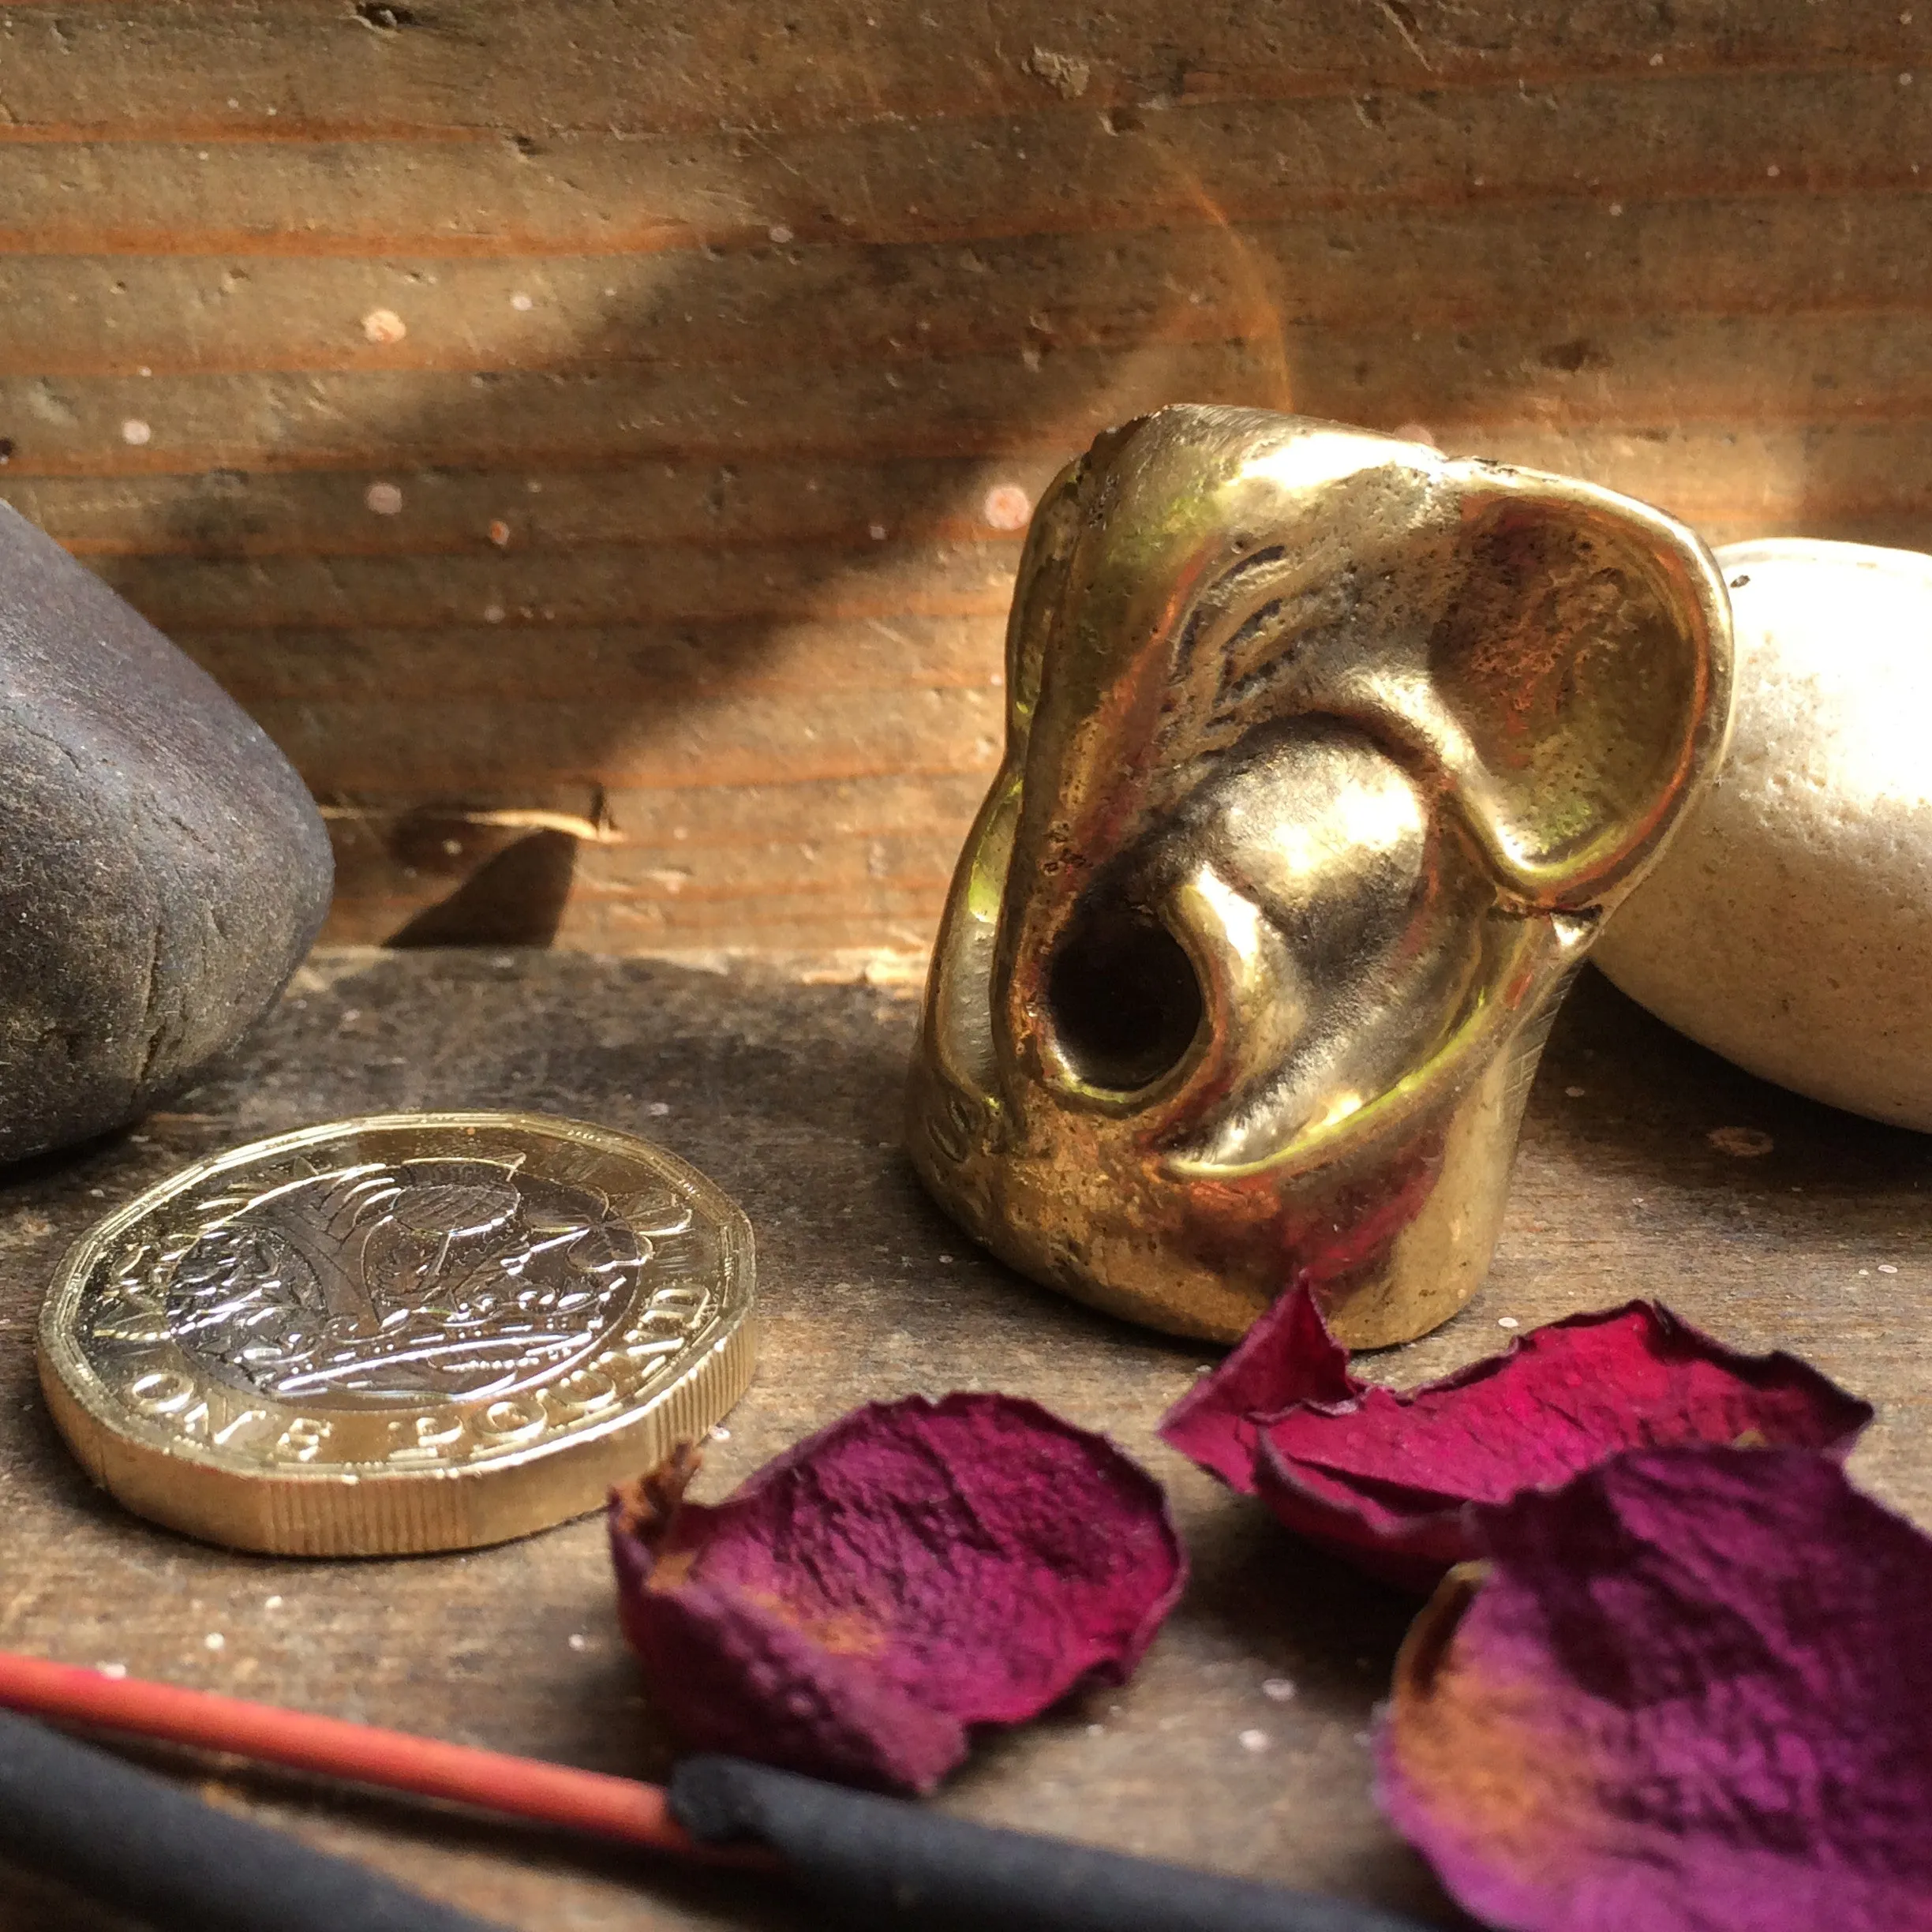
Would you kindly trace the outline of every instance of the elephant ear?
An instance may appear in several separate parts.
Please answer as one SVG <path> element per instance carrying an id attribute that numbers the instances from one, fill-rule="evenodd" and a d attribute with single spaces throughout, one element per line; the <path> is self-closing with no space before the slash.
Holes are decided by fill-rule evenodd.
<path id="1" fill-rule="evenodd" d="M 1601 907 L 1635 882 L 1702 781 L 1716 770 L 1728 734 L 1732 696 L 1728 602 L 1714 562 L 1694 534 L 1649 507 L 1574 480 L 1475 463 L 1450 464 L 1462 504 L 1449 593 L 1426 639 L 1426 681 L 1441 712 L 1440 747 L 1467 814 L 1509 892 L 1541 910 L 1574 912 Z"/>

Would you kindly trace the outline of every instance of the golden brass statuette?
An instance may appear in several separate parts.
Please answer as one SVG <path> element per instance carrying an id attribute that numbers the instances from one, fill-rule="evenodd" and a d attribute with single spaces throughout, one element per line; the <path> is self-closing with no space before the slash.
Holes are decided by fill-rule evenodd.
<path id="1" fill-rule="evenodd" d="M 933 1193 L 975 1235 L 1024 1272 L 1114 1312 L 1175 1332 L 1232 1339 L 1291 1281 L 1308 1280 L 1345 1342 L 1370 1347 L 1421 1335 L 1466 1302 L 1488 1265 L 1526 1093 L 1556 1004 L 1608 912 L 1649 864 L 1722 757 L 1731 710 L 1726 593 L 1705 548 L 1668 516 L 1597 487 L 1305 419 L 1230 408 L 1174 407 L 1104 436 L 1048 490 L 1032 522 L 1009 624 L 1007 751 L 957 870 L 930 979 L 908 1110 L 912 1155 Z"/>
<path id="2" fill-rule="evenodd" d="M 192 1534 L 242 1548 L 302 1556 L 392 1553 L 466 1547 L 522 1534 L 598 1506 L 611 1484 L 650 1468 L 679 1440 L 702 1435 L 741 1394 L 751 1374 L 752 1246 L 745 1216 L 711 1183 L 663 1150 L 626 1135 L 573 1121 L 511 1113 L 376 1117 L 309 1129 L 221 1155 L 178 1173 L 98 1224 L 66 1258 L 41 1316 L 40 1378 L 58 1425 L 92 1476 L 133 1510 Z"/>

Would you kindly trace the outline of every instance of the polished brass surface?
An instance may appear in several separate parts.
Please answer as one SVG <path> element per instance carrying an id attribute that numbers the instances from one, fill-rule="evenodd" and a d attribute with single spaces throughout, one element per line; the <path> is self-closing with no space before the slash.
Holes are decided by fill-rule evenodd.
<path id="1" fill-rule="evenodd" d="M 41 1315 L 40 1378 L 57 1423 L 92 1477 L 133 1510 L 187 1533 L 237 1547 L 298 1555 L 376 1554 L 469 1547 L 522 1534 L 598 1506 L 611 1484 L 653 1466 L 677 1440 L 702 1436 L 741 1394 L 752 1372 L 753 1244 L 746 1218 L 713 1184 L 665 1151 L 623 1133 L 536 1114 L 459 1113 L 374 1117 L 310 1128 L 222 1154 L 182 1170 L 98 1223 L 66 1257 Z"/>
<path id="2" fill-rule="evenodd" d="M 1033 517 L 1009 624 L 1007 752 L 958 865 L 932 967 L 908 1108 L 912 1157 L 934 1194 L 979 1238 L 1024 1272 L 1115 1312 L 1174 1331 L 1231 1340 L 1293 1279 L 1310 1282 L 1342 1339 L 1360 1347 L 1399 1342 L 1436 1327 L 1475 1291 L 1495 1244 L 1524 1096 L 1556 1002 L 1608 912 L 1649 865 L 1723 755 L 1731 705 L 1729 612 L 1723 584 L 1704 545 L 1663 513 L 1601 489 L 1339 426 L 1241 409 L 1177 406 L 1107 434 L 1056 480 Z"/>

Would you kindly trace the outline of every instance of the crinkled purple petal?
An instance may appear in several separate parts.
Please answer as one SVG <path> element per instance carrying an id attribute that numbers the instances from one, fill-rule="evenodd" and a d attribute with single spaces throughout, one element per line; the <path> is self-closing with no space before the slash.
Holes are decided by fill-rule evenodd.
<path id="1" fill-rule="evenodd" d="M 1488 1564 L 1453 1575 L 1422 1614 L 1398 1663 L 1393 1702 L 1377 1743 L 1381 1799 L 1390 1816 L 1470 1912 L 1504 1932 L 1926 1932 L 1932 1924 L 1932 1652 L 1924 1632 L 1932 1597 L 1932 1541 L 1855 1489 L 1834 1462 L 1814 1451 L 1689 1448 L 1621 1454 L 1551 1492 L 1473 1513 Z"/>
<path id="2" fill-rule="evenodd" d="M 1267 1418 L 1304 1404 L 1325 1408 L 1353 1402 L 1365 1387 L 1349 1371 L 1350 1353 L 1331 1335 L 1313 1294 L 1302 1286 L 1279 1297 L 1225 1359 L 1171 1407 L 1160 1425 L 1159 1434 L 1170 1445 L 1243 1493 L 1255 1493 L 1257 1462 Z"/>
<path id="3" fill-rule="evenodd" d="M 957 1394 L 863 1407 L 771 1462 L 715 1507 L 683 1501 L 683 1468 L 663 1471 L 614 1497 L 610 1527 L 622 1621 L 659 1705 L 689 1743 L 852 1783 L 924 1792 L 965 1754 L 968 1726 L 1029 1719 L 1084 1679 L 1122 1682 L 1181 1593 L 1185 1561 L 1159 1485 L 1105 1439 L 1073 1427 L 1032 1402 L 997 1395 Z"/>
<path id="4" fill-rule="evenodd" d="M 1425 1590 L 1473 1551 L 1463 1512 L 1471 1503 L 1500 1503 L 1523 1489 L 1554 1485 L 1619 1450 L 1698 1443 L 1805 1447 L 1843 1456 L 1872 1416 L 1870 1408 L 1788 1354 L 1752 1357 L 1729 1350 L 1652 1302 L 1571 1317 L 1522 1336 L 1504 1353 L 1409 1393 L 1363 1384 L 1348 1372 L 1346 1354 L 1327 1337 L 1306 1290 L 1281 1300 L 1214 1376 L 1180 1403 L 1162 1425 L 1163 1438 L 1238 1488 L 1261 1496 L 1288 1526 L 1396 1583 Z"/>

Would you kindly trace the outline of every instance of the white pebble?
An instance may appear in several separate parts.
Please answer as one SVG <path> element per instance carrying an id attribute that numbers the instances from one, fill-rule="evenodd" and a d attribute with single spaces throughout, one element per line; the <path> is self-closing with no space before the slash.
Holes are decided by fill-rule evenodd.
<path id="1" fill-rule="evenodd" d="M 1753 1073 L 1829 1103 L 1903 1126 L 1932 1129 L 1932 557 L 1913 552 L 1798 538 L 1732 545 L 1717 553 L 1736 617 L 1737 701 L 1734 742 L 1720 776 L 1659 862 L 1610 920 L 1594 957 L 1619 987 L 1667 1022 Z"/>
<path id="2" fill-rule="evenodd" d="M 1270 1741 L 1268 1734 L 1260 1729 L 1249 1728 L 1239 1732 L 1238 1741 L 1243 1749 L 1251 1753 L 1260 1753 L 1267 1749 Z"/>
<path id="3" fill-rule="evenodd" d="M 1292 1701 L 1297 1694 L 1297 1687 L 1292 1680 L 1286 1677 L 1275 1676 L 1264 1679 L 1260 1687 L 1264 1696 L 1274 1703 L 1284 1703 Z"/>
<path id="4" fill-rule="evenodd" d="M 121 434 L 125 442 L 132 446 L 144 446 L 151 441 L 152 432 L 150 425 L 144 420 L 130 417 L 121 424 Z"/>

